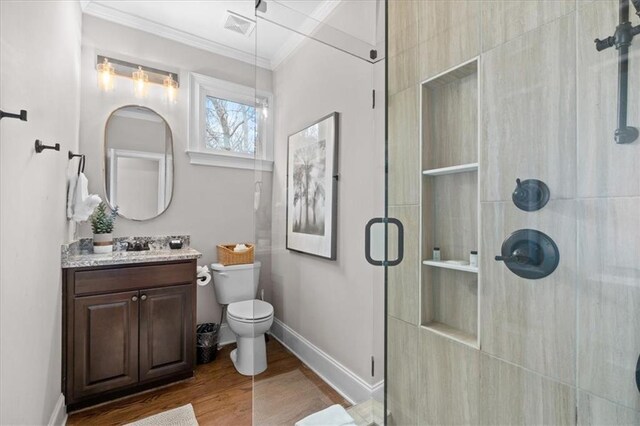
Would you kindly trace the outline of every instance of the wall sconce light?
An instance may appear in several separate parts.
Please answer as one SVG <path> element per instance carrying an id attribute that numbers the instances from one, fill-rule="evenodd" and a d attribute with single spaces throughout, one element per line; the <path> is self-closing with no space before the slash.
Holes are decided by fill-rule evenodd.
<path id="1" fill-rule="evenodd" d="M 132 73 L 132 77 L 134 84 L 134 95 L 137 97 L 142 98 L 147 96 L 147 93 L 149 77 L 147 73 L 143 70 L 141 66 L 138 66 L 138 70 Z"/>
<path id="2" fill-rule="evenodd" d="M 107 60 L 109 59 L 105 57 L 102 63 L 98 63 L 97 67 L 98 77 L 98 86 L 101 90 L 105 92 L 109 92 L 113 90 L 115 83 L 115 70 L 112 64 Z"/>
<path id="3" fill-rule="evenodd" d="M 141 65 L 100 55 L 97 55 L 96 62 L 96 68 L 98 72 L 98 84 L 100 88 L 105 91 L 110 91 L 114 89 L 115 76 L 119 76 L 132 79 L 135 97 L 143 98 L 147 96 L 150 84 L 162 85 L 165 89 L 165 96 L 168 101 L 172 103 L 176 103 L 179 84 L 179 77 L 177 73 Z"/>
<path id="4" fill-rule="evenodd" d="M 178 82 L 173 79 L 173 75 L 169 74 L 165 79 L 164 77 L 163 83 L 165 90 L 165 95 L 168 102 L 175 104 L 177 101 L 177 96 Z"/>

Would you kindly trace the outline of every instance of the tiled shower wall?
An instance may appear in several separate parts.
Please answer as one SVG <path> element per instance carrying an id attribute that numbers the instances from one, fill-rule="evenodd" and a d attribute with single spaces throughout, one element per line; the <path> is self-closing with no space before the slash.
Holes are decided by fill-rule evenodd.
<path id="1" fill-rule="evenodd" d="M 558 0 L 486 1 L 388 0 L 389 183 L 389 215 L 403 220 L 406 230 L 404 263 L 389 270 L 388 333 L 388 406 L 393 424 L 414 425 L 479 424 L 483 425 L 558 424 L 640 424 L 640 394 L 635 386 L 635 369 L 640 350 L 640 144 L 617 145 L 612 141 L 616 123 L 617 52 L 613 49 L 598 53 L 592 40 L 612 35 L 617 23 L 617 1 Z M 480 56 L 480 294 L 480 351 L 420 328 L 420 148 L 419 83 L 476 56 Z M 522 280 L 493 259 L 505 237 L 518 228 L 535 228 L 553 237 L 561 251 L 561 264 L 551 276 L 540 280 Z M 519 211 L 510 200 L 516 178 L 545 180 L 551 190 L 551 202 L 541 211 L 530 213 Z M 630 54 L 629 124 L 640 127 L 640 40 L 636 40 Z M 640 22 L 632 12 L 632 23 Z"/>

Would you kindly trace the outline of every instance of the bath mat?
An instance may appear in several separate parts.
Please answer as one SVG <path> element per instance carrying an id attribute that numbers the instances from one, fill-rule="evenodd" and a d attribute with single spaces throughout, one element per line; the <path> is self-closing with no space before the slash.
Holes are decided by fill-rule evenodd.
<path id="1" fill-rule="evenodd" d="M 124 426 L 199 426 L 191 403 L 183 406 L 162 412 L 157 414 L 126 425 Z"/>
<path id="2" fill-rule="evenodd" d="M 318 412 L 336 403 L 310 380 L 305 375 L 301 370 L 296 369 L 289 372 L 263 379 L 256 379 L 254 387 L 253 397 L 254 407 L 254 424 L 261 425 L 292 425 L 297 421 L 309 415 Z"/>

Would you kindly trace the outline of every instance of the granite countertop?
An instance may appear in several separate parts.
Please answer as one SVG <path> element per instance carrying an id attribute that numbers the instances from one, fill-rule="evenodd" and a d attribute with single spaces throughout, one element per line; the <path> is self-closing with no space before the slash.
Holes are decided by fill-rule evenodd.
<path id="1" fill-rule="evenodd" d="M 184 260 L 188 260 L 200 258 L 202 254 L 189 246 L 190 236 L 171 236 L 169 237 L 124 237 L 114 238 L 114 252 L 105 254 L 93 254 L 92 249 L 92 239 L 87 238 L 62 246 L 61 268 L 76 268 L 117 265 Z M 150 250 L 142 251 L 128 251 L 124 250 L 127 241 L 142 241 L 149 242 Z M 182 240 L 184 244 L 182 249 L 170 249 L 167 242 L 176 238 Z"/>

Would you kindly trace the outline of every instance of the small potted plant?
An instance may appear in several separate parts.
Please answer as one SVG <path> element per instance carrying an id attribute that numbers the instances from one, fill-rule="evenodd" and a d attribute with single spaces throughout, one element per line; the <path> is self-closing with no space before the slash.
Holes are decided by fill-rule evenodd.
<path id="1" fill-rule="evenodd" d="M 107 207 L 105 203 L 101 202 L 91 216 L 91 224 L 93 232 L 93 247 L 94 253 L 98 254 L 109 253 L 113 251 L 113 240 L 112 233 L 117 213 L 117 208 L 107 214 Z"/>

